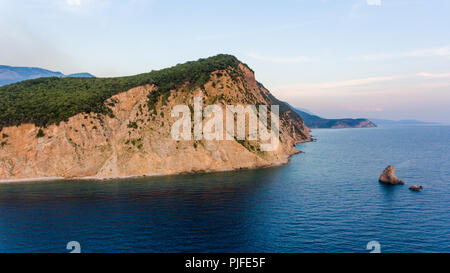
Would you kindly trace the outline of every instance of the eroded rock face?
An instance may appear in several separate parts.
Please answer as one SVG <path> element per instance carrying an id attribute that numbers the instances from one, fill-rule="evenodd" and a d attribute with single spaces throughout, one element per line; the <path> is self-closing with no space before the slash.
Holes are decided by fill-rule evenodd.
<path id="1" fill-rule="evenodd" d="M 235 140 L 216 141 L 196 140 L 174 140 L 171 135 L 171 126 L 178 118 L 171 117 L 171 109 L 178 104 L 193 105 L 194 97 L 203 96 L 205 105 L 214 104 L 225 105 L 234 104 L 251 105 L 272 104 L 270 92 L 255 80 L 253 72 L 242 64 L 240 68 L 242 77 L 237 77 L 227 70 L 217 71 L 211 74 L 210 81 L 201 89 L 190 90 L 187 86 L 170 92 L 169 96 L 159 98 L 154 112 L 147 107 L 147 95 L 155 90 L 154 86 L 140 86 L 114 96 L 105 102 L 112 106 L 113 116 L 101 115 L 93 113 L 82 113 L 72 117 L 68 121 L 43 128 L 39 128 L 32 124 L 23 124 L 17 127 L 5 127 L 0 132 L 0 180 L 58 177 L 56 178 L 111 178 L 129 176 L 173 174 L 191 172 L 207 172 L 262 167 L 287 163 L 291 155 L 299 152 L 293 147 L 296 143 L 310 141 L 309 129 L 305 126 L 302 119 L 292 111 L 280 112 L 280 144 L 277 150 L 269 152 L 261 152 L 258 141 L 239 142 Z"/>
<path id="2" fill-rule="evenodd" d="M 395 174 L 394 167 L 390 165 L 384 170 L 379 179 L 379 182 L 387 184 L 393 184 L 391 185 L 400 184 L 404 184 L 404 182 L 400 179 L 397 178 Z"/>

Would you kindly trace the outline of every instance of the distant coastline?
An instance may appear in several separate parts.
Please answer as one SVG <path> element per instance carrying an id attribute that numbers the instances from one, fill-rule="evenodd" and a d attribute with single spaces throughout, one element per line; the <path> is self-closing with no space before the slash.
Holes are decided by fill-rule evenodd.
<path id="1" fill-rule="evenodd" d="M 377 124 L 377 125 L 384 126 L 393 126 L 412 125 L 446 125 L 444 124 L 443 124 L 435 122 L 428 122 L 416 120 L 390 120 L 382 119 L 372 118 L 369 120 L 371 120 Z"/>
<path id="2" fill-rule="evenodd" d="M 351 118 L 335 119 L 327 119 L 313 114 L 309 111 L 304 109 L 301 110 L 297 108 L 294 108 L 295 112 L 300 115 L 303 119 L 307 127 L 311 129 L 331 128 L 332 129 L 355 128 L 368 128 L 377 127 L 376 123 L 375 123 L 368 119 L 361 118 L 355 119 Z"/>

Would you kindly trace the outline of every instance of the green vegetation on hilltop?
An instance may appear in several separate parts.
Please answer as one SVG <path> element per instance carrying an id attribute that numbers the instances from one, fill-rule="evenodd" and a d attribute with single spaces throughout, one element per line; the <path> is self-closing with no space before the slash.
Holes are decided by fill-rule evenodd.
<path id="1" fill-rule="evenodd" d="M 156 103 L 161 96 L 168 96 L 170 90 L 176 89 L 187 83 L 190 88 L 203 86 L 209 79 L 211 72 L 232 68 L 237 68 L 239 61 L 234 56 L 221 54 L 216 56 L 180 64 L 173 67 L 133 76 L 110 78 L 61 78 L 55 77 L 34 79 L 0 87 L 0 130 L 7 126 L 15 126 L 25 123 L 32 123 L 38 126 L 44 127 L 51 124 L 56 124 L 82 112 L 88 113 L 111 114 L 110 105 L 105 105 L 105 101 L 114 95 L 128 90 L 135 87 L 150 84 L 157 86 L 157 90 L 149 94 L 148 104 L 150 109 L 154 109 Z"/>

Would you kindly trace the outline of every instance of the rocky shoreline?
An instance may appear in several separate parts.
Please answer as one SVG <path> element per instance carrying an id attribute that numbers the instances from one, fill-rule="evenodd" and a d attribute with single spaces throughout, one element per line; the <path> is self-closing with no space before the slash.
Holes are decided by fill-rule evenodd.
<path id="1" fill-rule="evenodd" d="M 265 166 L 250 168 L 243 168 L 229 169 L 208 171 L 186 172 L 177 173 L 171 174 L 149 174 L 139 175 L 117 176 L 100 177 L 96 176 L 78 177 L 73 178 L 59 177 L 42 177 L 30 178 L 8 179 L 0 179 L 0 184 L 15 183 L 38 182 L 43 182 L 66 181 L 88 181 L 86 180 L 97 181 L 122 180 L 127 179 L 136 179 L 150 177 L 158 177 L 174 175 L 192 174 L 209 173 L 216 173 L 229 172 L 243 170 L 249 170 L 262 169 L 276 167 L 285 165 L 289 164 L 292 156 L 304 153 L 298 150 L 289 156 L 288 162 L 276 164 Z"/>

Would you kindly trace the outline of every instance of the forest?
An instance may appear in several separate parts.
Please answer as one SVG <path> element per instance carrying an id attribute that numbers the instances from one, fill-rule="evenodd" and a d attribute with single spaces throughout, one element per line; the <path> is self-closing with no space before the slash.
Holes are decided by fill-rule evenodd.
<path id="1" fill-rule="evenodd" d="M 215 71 L 238 67 L 240 61 L 232 55 L 221 54 L 212 57 L 189 62 L 172 67 L 132 76 L 108 78 L 65 78 L 53 77 L 28 80 L 0 87 L 0 131 L 3 127 L 12 126 L 17 126 L 24 123 L 32 123 L 37 126 L 44 127 L 64 121 L 75 115 L 83 112 L 88 113 L 111 114 L 111 110 L 104 102 L 114 95 L 142 85 L 151 84 L 156 86 L 157 90 L 149 94 L 148 106 L 154 108 L 155 103 L 161 95 L 167 94 L 171 90 L 175 89 L 186 83 L 191 87 L 198 87 L 203 85 L 209 80 L 210 74 Z"/>

